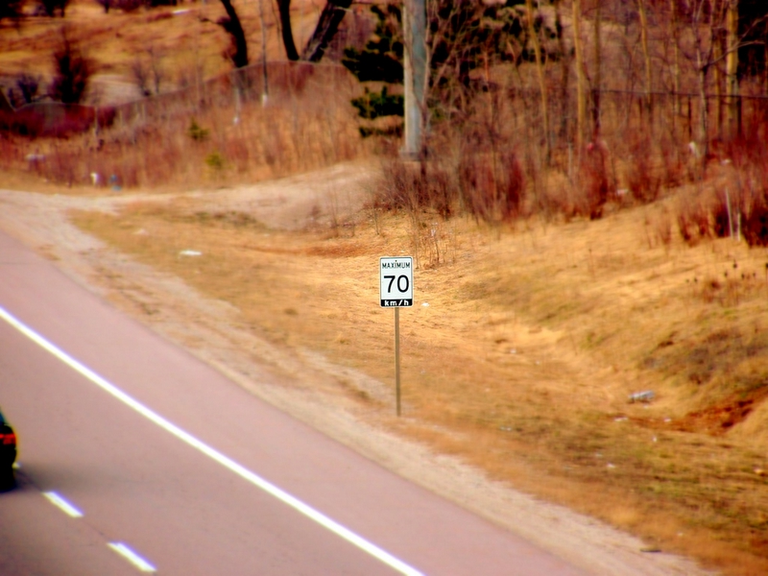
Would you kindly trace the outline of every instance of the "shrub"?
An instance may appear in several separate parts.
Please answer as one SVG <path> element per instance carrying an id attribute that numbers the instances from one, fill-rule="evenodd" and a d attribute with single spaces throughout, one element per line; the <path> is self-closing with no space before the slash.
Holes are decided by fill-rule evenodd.
<path id="1" fill-rule="evenodd" d="M 524 194 L 524 178 L 522 168 L 515 153 L 511 151 L 498 152 L 463 154 L 459 167 L 459 177 L 465 206 L 472 215 L 486 221 L 502 220 L 507 222 L 520 215 Z"/>
<path id="2" fill-rule="evenodd" d="M 478 151 L 464 148 L 457 161 L 449 153 L 437 154 L 422 162 L 405 162 L 397 158 L 386 161 L 383 168 L 381 184 L 374 197 L 374 206 L 384 210 L 398 210 L 403 209 L 413 212 L 424 209 L 433 210 L 445 218 L 451 217 L 459 207 L 479 220 L 489 222 L 510 221 L 522 214 L 525 197 L 525 178 L 523 169 L 515 152 L 508 150 L 501 152 Z"/>
<path id="3" fill-rule="evenodd" d="M 711 237 L 710 215 L 707 209 L 700 202 L 696 201 L 695 203 L 685 205 L 679 209 L 677 219 L 678 230 L 682 238 L 687 244 L 692 246 L 698 243 L 701 239 Z"/>
<path id="4" fill-rule="evenodd" d="M 417 211 L 425 208 L 434 210 L 445 218 L 449 217 L 453 214 L 455 205 L 459 195 L 458 184 L 454 172 L 443 163 L 437 161 L 405 162 L 397 158 L 384 162 L 381 184 L 374 196 L 374 206 L 384 210 L 402 210 Z"/>
<path id="5" fill-rule="evenodd" d="M 18 92 L 20 99 L 20 105 L 31 103 L 37 99 L 41 81 L 41 77 L 25 73 L 23 73 L 16 78 L 16 90 L 13 91 L 14 95 Z"/>
<path id="6" fill-rule="evenodd" d="M 582 154 L 581 162 L 579 168 L 579 184 L 581 195 L 573 207 L 574 213 L 578 215 L 589 216 L 590 219 L 598 219 L 602 217 L 604 208 L 609 196 L 609 191 L 612 186 L 607 164 L 607 151 L 603 143 L 590 143 Z"/>
<path id="7" fill-rule="evenodd" d="M 728 208 L 723 200 L 719 200 L 714 203 L 712 210 L 713 222 L 713 232 L 716 237 L 720 238 L 729 237 L 729 221 Z"/>
<path id="8" fill-rule="evenodd" d="M 224 160 L 222 156 L 218 151 L 214 151 L 208 155 L 205 159 L 206 165 L 215 171 L 221 171 L 224 167 Z"/>
<path id="9" fill-rule="evenodd" d="M 199 126 L 194 118 L 192 118 L 188 130 L 188 134 L 193 140 L 197 142 L 201 142 L 207 139 L 211 130 L 203 128 Z"/>
<path id="10" fill-rule="evenodd" d="M 358 111 L 359 116 L 364 119 L 372 120 L 380 117 L 391 116 L 403 116 L 404 104 L 404 96 L 397 94 L 389 94 L 385 85 L 380 92 L 370 92 L 366 87 L 363 96 L 351 100 L 352 104 Z"/>
<path id="11" fill-rule="evenodd" d="M 83 100 L 93 69 L 93 63 L 84 56 L 76 44 L 70 40 L 65 30 L 62 30 L 60 44 L 54 53 L 55 74 L 49 90 L 49 95 L 55 100 L 68 104 L 77 104 Z"/>
<path id="12" fill-rule="evenodd" d="M 39 0 L 39 5 L 42 12 L 49 17 L 54 17 L 58 10 L 60 17 L 64 18 L 66 9 L 69 3 L 69 0 Z"/>
<path id="13" fill-rule="evenodd" d="M 753 203 L 749 214 L 744 220 L 742 230 L 745 240 L 749 246 L 768 246 L 768 199 L 767 201 L 764 192 Z"/>
<path id="14" fill-rule="evenodd" d="M 628 162 L 627 181 L 627 185 L 635 199 L 642 203 L 651 203 L 658 199 L 661 188 L 661 180 L 660 176 L 654 173 L 653 164 L 651 160 L 651 156 L 653 152 L 651 144 L 648 140 L 639 140 L 632 145 L 631 154 Z"/>
<path id="15" fill-rule="evenodd" d="M 136 11 L 145 5 L 144 0 L 115 0 L 111 3 L 113 7 L 122 11 L 126 13 L 131 13 Z"/>

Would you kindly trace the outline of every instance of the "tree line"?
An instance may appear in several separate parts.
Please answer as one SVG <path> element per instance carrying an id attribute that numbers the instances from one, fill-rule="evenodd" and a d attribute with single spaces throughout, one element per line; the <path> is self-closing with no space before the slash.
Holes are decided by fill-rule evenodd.
<path id="1" fill-rule="evenodd" d="M 739 133 L 741 94 L 765 94 L 768 83 L 768 4 L 762 0 L 536 0 L 508 0 L 504 2 L 427 0 L 430 74 L 428 96 L 430 121 L 448 118 L 455 120 L 471 108 L 474 94 L 487 88 L 492 67 L 509 62 L 518 71 L 522 64 L 531 64 L 540 100 L 540 116 L 545 147 L 550 148 L 555 134 L 568 129 L 579 147 L 601 129 L 601 93 L 609 89 L 642 93 L 648 118 L 653 118 L 659 93 L 670 96 L 679 114 L 684 93 L 695 93 L 699 99 L 697 142 L 706 148 L 712 113 L 709 108 L 713 91 L 717 132 L 729 138 Z M 343 62 L 363 82 L 403 83 L 402 2 L 379 2 L 369 8 L 377 26 L 366 47 L 350 47 Z M 352 6 L 351 0 L 327 0 L 311 35 L 300 52 L 295 43 L 291 18 L 291 0 L 275 0 L 279 17 L 279 28 L 286 59 L 319 62 Z M 64 38 L 55 57 L 58 80 L 54 80 L 56 97 L 67 103 L 82 97 L 90 66 L 79 50 Z M 216 21 L 232 38 L 226 54 L 236 69 L 250 64 L 247 36 L 233 0 L 220 0 L 226 14 Z M 396 112 L 399 95 L 391 89 L 372 92 L 357 104 L 362 116 Z M 0 22 L 19 19 L 28 0 L 0 0 Z M 96 0 L 106 8 L 132 9 L 137 5 L 153 6 L 177 0 Z M 69 0 L 38 0 L 41 14 L 63 17 Z M 575 110 L 573 127 L 553 118 L 552 103 Z M 34 77 L 20 78 L 16 97 L 29 101 L 35 90 Z M 150 70 L 134 70 L 148 95 Z"/>

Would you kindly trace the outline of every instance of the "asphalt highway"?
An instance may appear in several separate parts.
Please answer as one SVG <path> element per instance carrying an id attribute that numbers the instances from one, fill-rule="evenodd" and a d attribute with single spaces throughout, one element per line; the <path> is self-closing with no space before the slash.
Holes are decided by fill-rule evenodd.
<path id="1" fill-rule="evenodd" d="M 375 575 L 379 574 L 572 575 L 583 573 L 508 532 L 407 481 L 256 398 L 208 366 L 122 314 L 12 238 L 0 232 L 0 406 L 19 437 L 18 488 L 0 495 L 0 575 L 115 575 L 145 573 L 189 575 Z"/>

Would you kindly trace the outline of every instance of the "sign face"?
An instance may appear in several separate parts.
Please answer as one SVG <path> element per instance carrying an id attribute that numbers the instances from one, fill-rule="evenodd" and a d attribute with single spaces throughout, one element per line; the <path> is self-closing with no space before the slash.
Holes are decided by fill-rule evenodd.
<path id="1" fill-rule="evenodd" d="M 380 257 L 380 307 L 408 307 L 413 306 L 413 257 Z"/>

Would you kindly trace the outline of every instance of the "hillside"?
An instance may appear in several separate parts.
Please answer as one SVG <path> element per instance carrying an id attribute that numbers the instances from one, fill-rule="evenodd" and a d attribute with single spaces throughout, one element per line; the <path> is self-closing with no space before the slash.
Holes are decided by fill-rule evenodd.
<path id="1" fill-rule="evenodd" d="M 94 63 L 93 83 L 86 103 L 113 104 L 142 98 L 134 70 L 137 64 L 160 71 L 160 92 L 174 91 L 198 77 L 206 79 L 228 72 L 232 66 L 223 55 L 230 41 L 227 33 L 215 22 L 226 14 L 220 2 L 193 2 L 127 12 L 116 9 L 106 13 L 96 0 L 74 0 L 69 3 L 65 18 L 26 17 L 16 25 L 4 21 L 0 27 L 0 77 L 12 86 L 12 78 L 19 73 L 39 75 L 43 83 L 50 80 L 54 72 L 53 54 L 63 29 Z M 292 2 L 294 32 L 298 46 L 302 46 L 312 32 L 323 3 L 318 0 L 302 0 Z M 247 3 L 237 9 L 251 49 L 251 62 L 259 62 L 261 58 L 261 27 L 257 3 Z M 276 9 L 266 2 L 265 22 L 267 26 L 267 56 L 269 60 L 283 59 L 284 54 L 276 22 Z M 150 82 L 151 91 L 155 92 L 154 82 Z"/>
<path id="2" fill-rule="evenodd" d="M 310 359 L 317 356 L 376 379 L 362 387 L 341 374 L 327 392 L 342 395 L 359 417 L 472 464 L 493 478 L 596 516 L 643 536 L 660 549 L 687 553 L 732 574 L 760 574 L 764 569 L 768 430 L 764 400 L 766 370 L 765 253 L 729 239 L 704 242 L 693 248 L 668 233 L 671 198 L 657 205 L 619 212 L 600 221 L 557 224 L 531 220 L 511 230 L 481 228 L 464 219 L 426 222 L 431 248 L 415 248 L 408 219 L 360 211 L 341 221 L 337 206 L 358 189 L 334 189 L 305 212 L 324 223 L 288 232 L 266 224 L 246 194 L 238 204 L 221 205 L 216 194 L 191 197 L 179 203 L 137 198 L 114 215 L 80 212 L 74 218 L 80 227 L 134 258 L 175 275 L 203 294 L 236 307 L 239 327 Z M 392 314 L 378 307 L 376 264 L 380 255 L 407 253 L 421 257 L 416 276 L 416 307 L 401 314 L 404 418 L 394 419 Z M 431 251 L 440 249 L 447 261 L 438 267 L 427 265 Z M 653 392 L 647 401 L 631 402 L 633 393 Z M 179 257 L 184 249 L 203 253 L 198 258 Z M 144 309 L 149 321 L 164 308 Z"/>

